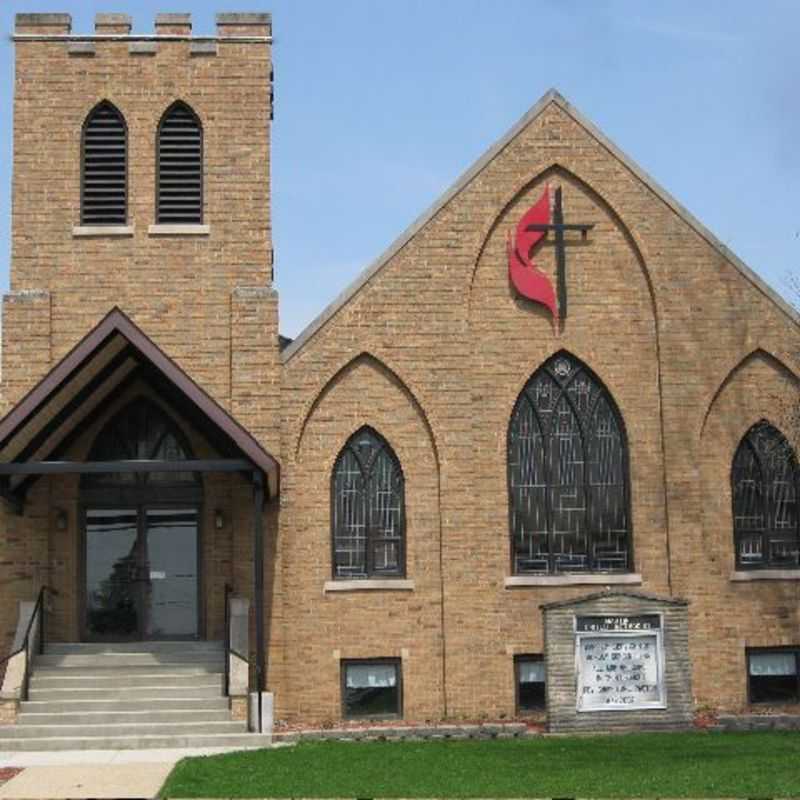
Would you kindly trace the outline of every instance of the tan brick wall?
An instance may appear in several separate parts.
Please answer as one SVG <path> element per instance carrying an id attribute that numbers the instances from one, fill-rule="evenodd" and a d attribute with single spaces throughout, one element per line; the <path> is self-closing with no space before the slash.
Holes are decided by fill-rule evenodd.
<path id="1" fill-rule="evenodd" d="M 189 40 L 158 43 L 155 56 L 131 55 L 126 42 L 97 41 L 94 56 L 69 56 L 65 41 L 17 43 L 11 294 L 4 300 L 3 399 L 13 404 L 113 306 L 118 305 L 282 463 L 282 494 L 265 507 L 267 688 L 275 693 L 277 718 L 325 723 L 339 718 L 341 658 L 402 657 L 407 720 L 514 715 L 513 654 L 543 651 L 540 604 L 586 594 L 586 586 L 504 588 L 510 569 L 505 437 L 512 408 L 525 381 L 550 355 L 563 348 L 584 361 L 609 388 L 625 420 L 630 454 L 634 563 L 644 591 L 690 599 L 690 641 L 697 701 L 733 709 L 744 703 L 744 646 L 796 643 L 799 582 L 731 583 L 730 464 L 738 439 L 751 423 L 797 398 L 798 326 L 602 143 L 556 102 L 549 105 L 496 154 L 351 300 L 283 365 L 277 350 L 278 303 L 270 285 L 269 134 L 270 54 L 268 44 L 220 41 L 217 56 L 191 56 Z M 330 477 L 334 460 L 350 434 L 366 423 L 381 433 L 398 454 L 405 476 L 410 592 L 323 593 L 331 576 Z M 16 599 L 30 599 L 47 578 L 60 588 L 51 634 L 68 638 L 78 636 L 79 550 L 77 478 L 38 481 L 22 518 L 1 510 L 0 633 L 13 635 Z M 568 246 L 569 318 L 557 332 L 541 309 L 518 298 L 508 284 L 505 238 L 546 183 L 563 186 L 567 219 L 596 223 L 587 243 Z M 190 103 L 204 123 L 206 237 L 149 236 L 154 216 L 154 138 L 159 117 L 175 98 Z M 103 98 L 118 105 L 129 128 L 130 237 L 73 237 L 79 214 L 80 129 L 87 113 Z M 221 636 L 223 584 L 252 595 L 252 487 L 240 476 L 205 480 L 205 612 L 208 636 Z M 69 509 L 69 531 L 55 532 L 55 508 Z M 544 269 L 554 271 L 554 250 L 546 243 L 537 256 Z M 214 531 L 212 513 L 219 506 L 225 513 L 224 530 Z M 232 17 L 227 30 L 237 35 L 254 29 Z M 71 455 L 81 458 L 93 434 L 89 430 Z"/>
<path id="2" fill-rule="evenodd" d="M 735 452 L 750 426 L 765 418 L 789 435 L 796 450 L 800 449 L 800 432 L 786 424 L 787 411 L 797 400 L 800 383 L 780 361 L 757 350 L 735 367 L 711 404 L 700 435 L 699 479 L 704 495 L 701 535 L 690 546 L 697 565 L 689 577 L 694 602 L 690 610 L 695 637 L 696 693 L 702 701 L 728 711 L 741 711 L 747 703 L 745 648 L 800 644 L 800 581 L 777 581 L 731 582 L 730 578 L 735 569 L 730 472 Z"/>
<path id="3" fill-rule="evenodd" d="M 73 55 L 65 40 L 29 40 L 16 42 L 11 293 L 4 298 L 2 391 L 3 411 L 10 409 L 112 306 L 118 306 L 224 407 L 232 408 L 266 448 L 278 455 L 280 439 L 277 296 L 272 289 L 270 190 L 271 65 L 269 21 L 249 15 L 230 15 L 219 27 L 216 54 L 192 54 L 192 40 L 157 41 L 153 55 L 131 53 L 128 41 L 94 40 L 94 55 Z M 43 582 L 57 589 L 47 629 L 51 638 L 69 640 L 79 637 L 82 545 L 79 481 L 75 476 L 39 480 L 28 497 L 23 517 L 0 508 L 0 632 L 9 645 L 16 625 L 16 600 L 33 598 Z M 204 222 L 211 229 L 207 236 L 150 235 L 148 229 L 155 221 L 155 136 L 160 116 L 176 98 L 189 103 L 202 121 L 204 152 Z M 89 111 L 104 98 L 114 103 L 124 116 L 128 131 L 128 220 L 133 236 L 73 236 L 80 219 L 80 147 L 82 126 Z M 202 519 L 204 635 L 223 638 L 223 584 L 252 574 L 252 494 L 249 484 L 239 475 L 205 475 Z M 71 32 L 66 15 L 19 15 L 16 32 L 50 37 Z M 134 393 L 153 394 L 141 384 L 120 397 L 72 447 L 66 458 L 84 458 L 101 424 Z M 180 419 L 200 457 L 214 455 L 200 433 Z M 126 33 L 127 21 L 106 25 L 100 20 L 98 33 Z M 56 509 L 67 511 L 67 530 L 56 530 Z M 214 528 L 215 510 L 223 511 L 223 529 Z M 189 34 L 190 22 L 167 32 Z"/>
<path id="4" fill-rule="evenodd" d="M 392 372 L 371 357 L 359 357 L 343 367 L 321 392 L 307 417 L 300 441 L 285 446 L 281 546 L 286 647 L 283 684 L 275 688 L 278 719 L 298 717 L 319 722 L 334 721 L 340 717 L 340 660 L 344 658 L 402 657 L 406 717 L 414 720 L 438 716 L 442 707 L 442 660 L 440 545 L 437 456 L 427 421 L 416 399 Z M 370 591 L 323 593 L 324 583 L 331 579 L 330 477 L 333 464 L 350 435 L 369 424 L 390 442 L 404 470 L 407 544 L 406 571 L 415 582 L 415 591 Z"/>
<path id="5" fill-rule="evenodd" d="M 269 195 L 270 87 L 270 50 L 268 42 L 219 41 L 217 55 L 191 55 L 189 40 L 157 41 L 155 55 L 130 54 L 128 41 L 96 40 L 94 56 L 70 55 L 66 41 L 17 41 L 16 46 L 11 291 L 44 290 L 50 292 L 50 364 L 61 357 L 113 307 L 117 305 L 219 401 L 228 406 L 231 399 L 231 295 L 237 286 L 267 286 L 271 280 L 271 225 Z M 161 114 L 178 98 L 193 107 L 203 125 L 204 165 L 204 222 L 210 226 L 209 236 L 150 236 L 147 228 L 155 222 L 155 136 Z M 80 148 L 82 125 L 91 109 L 104 98 L 114 103 L 124 116 L 128 130 L 128 222 L 135 229 L 132 236 L 73 237 L 72 229 L 80 223 Z M 5 382 L 29 386 L 43 371 L 44 350 L 36 350 L 36 361 L 17 376 L 14 361 L 7 358 Z M 6 327 L 6 341 L 25 341 L 21 330 Z M 277 347 L 277 327 L 270 332 L 273 347 Z M 249 32 L 265 35 L 264 25 Z"/>
<path id="6" fill-rule="evenodd" d="M 701 434 L 704 416 L 729 371 L 756 346 L 776 354 L 798 349 L 798 327 L 588 131 L 556 104 L 551 104 L 426 224 L 349 302 L 286 362 L 283 379 L 284 500 L 281 539 L 287 579 L 300 584 L 310 572 L 320 574 L 297 599 L 303 609 L 286 606 L 286 674 L 302 674 L 310 655 L 320 653 L 315 682 L 332 696 L 339 665 L 323 657 L 343 640 L 340 629 L 319 624 L 324 602 L 315 592 L 330 567 L 329 540 L 307 534 L 306 503 L 313 497 L 313 514 L 322 533 L 329 537 L 329 478 L 336 447 L 331 443 L 310 461 L 303 443 L 316 425 L 338 428 L 337 447 L 343 443 L 352 405 L 372 396 L 366 372 L 340 371 L 352 359 L 365 351 L 400 380 L 408 413 L 417 407 L 426 420 L 438 455 L 441 507 L 447 714 L 453 717 L 513 715 L 513 653 L 543 650 L 540 604 L 586 593 L 586 587 L 504 589 L 510 570 L 505 450 L 508 420 L 518 394 L 528 377 L 554 352 L 563 348 L 587 362 L 612 392 L 626 423 L 630 453 L 634 560 L 645 592 L 689 597 L 697 700 L 731 706 L 741 702 L 745 681 L 743 646 L 760 629 L 762 609 L 773 615 L 758 641 L 787 644 L 798 604 L 796 584 L 726 585 L 726 597 L 737 595 L 737 627 L 749 632 L 733 636 L 717 586 L 705 584 L 711 555 L 700 545 L 714 533 L 731 549 L 729 475 L 733 444 L 714 456 L 714 476 L 702 481 L 710 451 Z M 507 280 L 506 237 L 546 183 L 563 186 L 567 218 L 596 223 L 588 244 L 568 248 L 569 315 L 563 330 L 555 332 L 545 312 L 516 297 Z M 393 656 L 417 621 L 409 611 L 391 614 L 388 625 L 366 626 L 362 647 L 370 655 Z M 393 432 L 404 419 L 399 410 L 386 412 L 384 392 L 372 402 L 375 426 L 395 446 L 418 436 L 410 425 Z M 321 687 L 275 693 L 280 715 L 317 716 Z M 420 689 L 406 683 L 407 717 L 444 715 L 446 706 L 434 695 L 412 711 L 409 705 Z M 414 651 L 436 672 L 437 645 L 434 638 Z M 553 252 L 546 244 L 539 252 L 540 265 L 553 270 Z M 713 521 L 703 509 L 719 501 L 724 509 Z M 412 486 L 406 486 L 409 508 L 421 502 Z"/>

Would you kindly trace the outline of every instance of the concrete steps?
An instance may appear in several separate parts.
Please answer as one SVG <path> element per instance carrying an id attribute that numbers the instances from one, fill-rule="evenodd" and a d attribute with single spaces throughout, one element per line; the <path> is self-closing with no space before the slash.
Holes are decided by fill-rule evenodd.
<path id="1" fill-rule="evenodd" d="M 33 701 L 94 700 L 158 700 L 180 698 L 214 698 L 222 696 L 222 679 L 208 683 L 179 687 L 164 687 L 158 684 L 128 688 L 121 687 L 113 688 L 70 688 L 30 689 L 28 698 Z"/>
<path id="2" fill-rule="evenodd" d="M 89 699 L 87 700 L 25 701 L 20 704 L 20 713 L 73 713 L 84 710 L 88 713 L 105 711 L 120 712 L 143 710 L 143 703 L 139 700 L 117 700 Z M 229 707 L 227 698 L 220 696 L 215 697 L 175 698 L 153 698 L 152 706 L 162 710 L 223 710 L 227 712 Z M 144 710 L 148 711 L 152 704 L 148 704 Z"/>
<path id="3" fill-rule="evenodd" d="M 133 722 L 96 723 L 91 725 L 91 736 L 110 737 L 135 733 L 142 735 L 184 735 L 218 733 L 247 733 L 245 723 L 232 721 L 228 721 L 154 722 L 148 720 Z M 15 725 L 0 727 L 0 752 L 9 739 L 50 737 L 55 733 L 61 736 L 79 737 L 88 735 L 87 726 L 71 724 L 41 725 L 19 722 Z"/>
<path id="4" fill-rule="evenodd" d="M 54 736 L 24 739 L 2 739 L 2 751 L 47 751 L 70 750 L 118 750 L 133 749 L 222 747 L 249 748 L 271 746 L 272 736 L 265 734 L 239 733 L 241 734 L 171 735 L 134 735 L 110 737 L 88 737 Z"/>
<path id="5" fill-rule="evenodd" d="M 214 723 L 230 721 L 230 712 L 226 707 L 218 710 L 200 709 L 182 709 L 176 710 L 123 710 L 87 711 L 83 709 L 70 712 L 24 712 L 19 715 L 17 726 L 66 725 L 89 725 L 151 723 L 180 723 L 207 722 Z"/>
<path id="6" fill-rule="evenodd" d="M 190 671 L 183 672 L 173 668 L 168 668 L 158 672 L 151 671 L 135 673 L 124 670 L 108 670 L 103 674 L 88 674 L 81 670 L 65 670 L 61 673 L 42 675 L 34 673 L 30 683 L 30 689 L 42 690 L 53 689 L 102 689 L 115 688 L 123 685 L 131 689 L 152 686 L 159 686 L 163 688 L 185 688 L 188 684 L 193 685 L 214 686 L 222 691 L 223 674 L 219 672 L 214 673 Z"/>
<path id="7" fill-rule="evenodd" d="M 22 703 L 16 726 L 0 726 L 0 750 L 126 749 L 196 747 L 262 747 L 271 744 L 271 736 L 247 733 L 245 722 L 231 720 L 228 699 L 223 696 L 224 652 L 220 642 L 149 642 L 118 644 L 52 644 L 34 661 L 28 700 Z"/>

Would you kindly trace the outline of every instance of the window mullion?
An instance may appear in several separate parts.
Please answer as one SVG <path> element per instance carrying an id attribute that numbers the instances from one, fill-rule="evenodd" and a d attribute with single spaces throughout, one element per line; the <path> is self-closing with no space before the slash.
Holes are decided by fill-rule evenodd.
<path id="1" fill-rule="evenodd" d="M 589 488 L 589 458 L 590 450 L 588 437 L 593 431 L 587 432 L 583 423 L 575 410 L 582 450 L 582 469 L 583 479 L 582 483 L 583 505 L 583 525 L 586 537 L 587 557 L 587 571 L 593 571 L 595 566 L 594 550 L 595 538 L 595 533 L 590 525 L 592 518 L 590 511 L 591 495 Z M 592 420 L 590 416 L 589 420 L 590 424 Z"/>
<path id="2" fill-rule="evenodd" d="M 365 573 L 368 578 L 374 577 L 374 559 L 373 555 L 374 535 L 371 512 L 372 508 L 372 492 L 373 482 L 371 474 L 367 473 L 364 477 L 363 482 L 364 487 L 363 500 L 364 505 L 365 557 Z"/>
<path id="3" fill-rule="evenodd" d="M 552 508 L 553 474 L 553 467 L 554 449 L 552 440 L 553 434 L 552 421 L 546 434 L 544 426 L 540 419 L 540 429 L 542 433 L 542 438 L 544 453 L 545 506 L 546 540 L 547 552 L 548 574 L 553 574 L 555 570 L 553 551 L 554 523 Z M 539 414 L 535 415 L 539 420 Z"/>

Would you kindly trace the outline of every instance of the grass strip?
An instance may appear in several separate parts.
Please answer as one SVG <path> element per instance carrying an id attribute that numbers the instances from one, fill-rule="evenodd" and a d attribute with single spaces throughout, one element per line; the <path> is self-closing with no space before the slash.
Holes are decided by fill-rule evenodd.
<path id="1" fill-rule="evenodd" d="M 751 733 L 672 733 L 585 737 L 550 737 L 515 740 L 396 742 L 307 742 L 291 747 L 185 759 L 178 763 L 161 791 L 162 798 L 287 798 L 291 797 L 410 798 L 510 798 L 515 797 L 646 798 L 785 797 L 800 796 L 800 732 L 755 732 Z"/>

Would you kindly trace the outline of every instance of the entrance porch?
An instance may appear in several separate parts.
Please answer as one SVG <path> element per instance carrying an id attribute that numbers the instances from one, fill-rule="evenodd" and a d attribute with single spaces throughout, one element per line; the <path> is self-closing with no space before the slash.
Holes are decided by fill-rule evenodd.
<path id="1" fill-rule="evenodd" d="M 86 337 L 0 422 L 0 495 L 5 499 L 8 540 L 24 542 L 27 574 L 15 586 L 19 601 L 33 601 L 41 589 L 43 599 L 29 622 L 37 643 L 16 641 L 11 648 L 26 654 L 20 699 L 27 693 L 33 651 L 46 644 L 86 643 L 86 654 L 109 652 L 136 643 L 168 643 L 179 653 L 181 642 L 216 642 L 224 653 L 224 692 L 233 666 L 241 692 L 265 690 L 265 529 L 269 541 L 276 521 L 278 465 L 261 444 L 179 368 L 117 308 Z M 231 597 L 250 610 L 251 619 L 238 622 L 239 649 L 231 646 Z"/>

